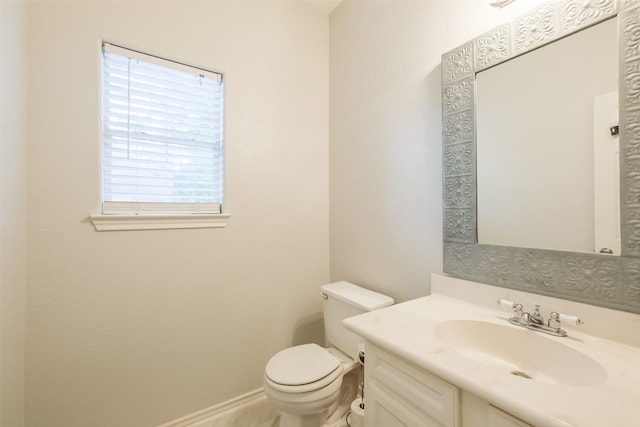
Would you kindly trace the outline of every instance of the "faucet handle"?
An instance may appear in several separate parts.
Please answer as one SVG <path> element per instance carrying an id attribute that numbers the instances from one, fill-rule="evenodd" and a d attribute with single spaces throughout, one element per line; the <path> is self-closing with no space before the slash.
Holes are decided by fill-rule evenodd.
<path id="1" fill-rule="evenodd" d="M 510 309 L 514 309 L 516 305 L 514 302 L 506 299 L 501 299 L 496 302 L 503 308 Z"/>
<path id="2" fill-rule="evenodd" d="M 548 327 L 556 331 L 560 330 L 561 322 L 559 318 L 559 314 L 556 312 L 551 312 L 549 316 L 548 323 L 547 322 Z"/>
<path id="3" fill-rule="evenodd" d="M 523 309 L 523 305 L 519 303 L 516 303 L 514 306 L 514 313 L 516 317 L 521 318 L 526 314 Z"/>
<path id="4" fill-rule="evenodd" d="M 523 308 L 522 304 L 513 302 L 513 301 L 508 300 L 504 299 L 500 299 L 500 300 L 496 302 L 503 308 L 513 310 L 514 314 L 514 316 L 520 319 L 524 312 L 523 313 Z"/>
<path id="5" fill-rule="evenodd" d="M 584 324 L 584 323 L 581 319 L 574 315 L 562 314 L 562 313 L 558 315 L 560 321 L 566 323 L 572 324 L 576 326 L 579 326 Z"/>
<path id="6" fill-rule="evenodd" d="M 574 315 L 560 314 L 556 312 L 551 312 L 548 322 L 548 326 L 552 328 L 556 329 L 560 328 L 561 322 L 572 324 L 576 326 L 584 325 L 584 323 L 581 319 Z"/>

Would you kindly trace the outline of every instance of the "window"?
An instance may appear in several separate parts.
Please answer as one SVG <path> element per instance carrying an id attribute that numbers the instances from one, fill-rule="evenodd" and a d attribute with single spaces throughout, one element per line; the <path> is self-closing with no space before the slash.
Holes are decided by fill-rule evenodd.
<path id="1" fill-rule="evenodd" d="M 102 214 L 107 215 L 161 215 L 220 214 L 223 200 L 223 75 L 105 43 L 103 49 L 102 136 Z M 145 228 L 176 228 L 172 227 L 140 227 Z"/>

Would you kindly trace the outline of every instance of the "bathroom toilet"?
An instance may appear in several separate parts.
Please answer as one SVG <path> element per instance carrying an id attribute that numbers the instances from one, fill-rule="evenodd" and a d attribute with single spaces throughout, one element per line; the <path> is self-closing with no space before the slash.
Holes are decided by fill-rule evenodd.
<path id="1" fill-rule="evenodd" d="M 329 420 L 334 421 L 345 414 L 357 391 L 354 381 L 344 380 L 359 366 L 358 353 L 362 349 L 363 339 L 342 326 L 342 320 L 353 316 L 385 307 L 394 303 L 392 298 L 343 281 L 321 286 L 325 331 L 330 348 L 324 348 L 314 344 L 305 344 L 284 349 L 272 357 L 266 365 L 263 383 L 265 392 L 270 400 L 281 412 L 279 427 L 319 427 Z M 341 396 L 349 395 L 349 400 L 343 413 L 339 413 L 345 405 L 340 404 Z"/>

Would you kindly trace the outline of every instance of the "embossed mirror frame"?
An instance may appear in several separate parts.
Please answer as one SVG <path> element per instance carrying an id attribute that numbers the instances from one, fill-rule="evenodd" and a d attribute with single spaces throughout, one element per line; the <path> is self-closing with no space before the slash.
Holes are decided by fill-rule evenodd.
<path id="1" fill-rule="evenodd" d="M 528 14 L 496 28 L 443 55 L 442 60 L 443 122 L 443 206 L 444 272 L 460 278 L 633 312 L 640 313 L 640 0 L 562 0 L 543 4 Z M 476 147 L 475 132 L 475 73 L 602 21 L 618 15 L 619 64 L 621 217 L 622 257 L 478 244 L 477 239 Z"/>

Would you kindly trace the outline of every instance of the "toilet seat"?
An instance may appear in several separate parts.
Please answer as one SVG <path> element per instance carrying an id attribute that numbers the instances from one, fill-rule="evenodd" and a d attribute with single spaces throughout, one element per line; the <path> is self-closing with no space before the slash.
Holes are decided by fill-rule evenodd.
<path id="1" fill-rule="evenodd" d="M 288 393 L 305 393 L 326 387 L 342 375 L 343 369 L 341 361 L 325 349 L 315 344 L 306 344 L 285 349 L 273 356 L 267 364 L 265 371 L 265 379 L 273 389 Z"/>

